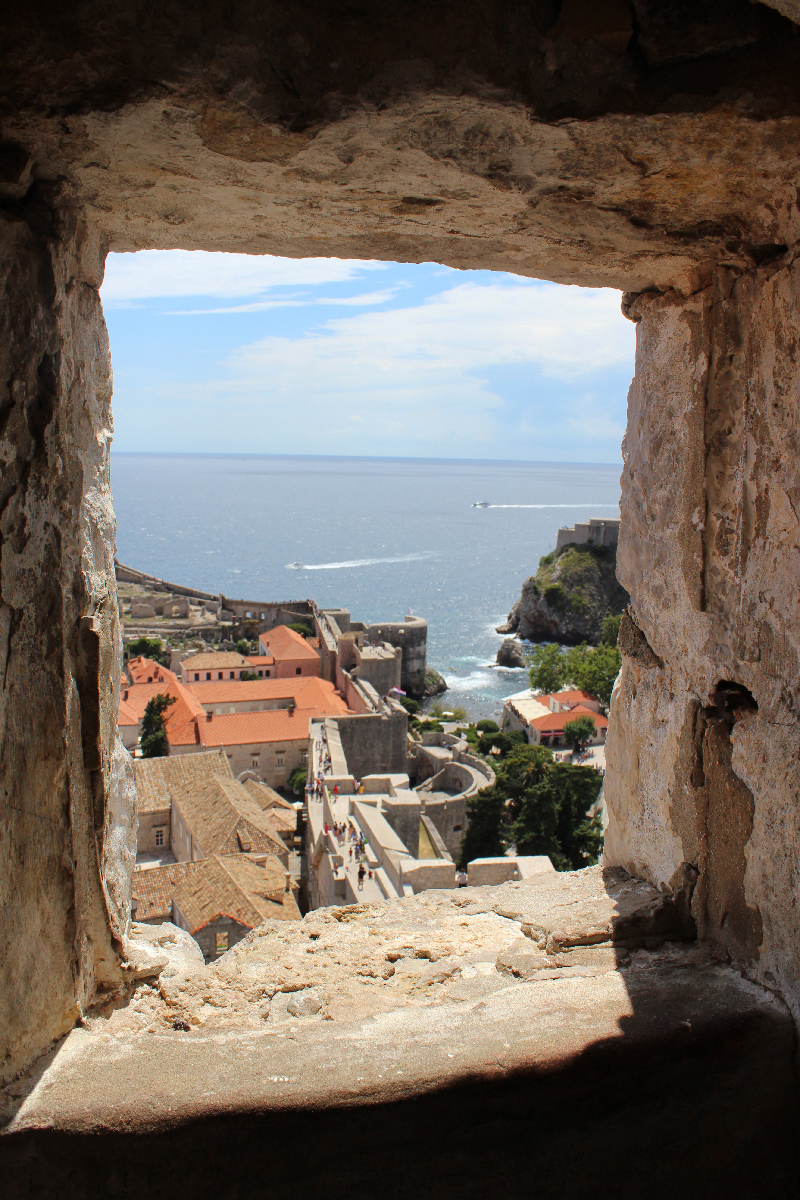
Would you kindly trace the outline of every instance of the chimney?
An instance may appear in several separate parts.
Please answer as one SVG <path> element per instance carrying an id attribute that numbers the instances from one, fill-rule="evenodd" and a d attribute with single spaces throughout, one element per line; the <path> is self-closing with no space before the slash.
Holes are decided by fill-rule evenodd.
<path id="1" fill-rule="evenodd" d="M 290 871 L 286 870 L 285 873 L 285 892 L 291 892 L 291 875 Z"/>
<path id="2" fill-rule="evenodd" d="M 294 703 L 289 704 L 288 712 L 290 717 L 293 717 L 295 714 L 296 707 Z"/>
<path id="3" fill-rule="evenodd" d="M 210 711 L 206 712 L 206 721 L 211 721 L 213 717 L 213 711 Z"/>

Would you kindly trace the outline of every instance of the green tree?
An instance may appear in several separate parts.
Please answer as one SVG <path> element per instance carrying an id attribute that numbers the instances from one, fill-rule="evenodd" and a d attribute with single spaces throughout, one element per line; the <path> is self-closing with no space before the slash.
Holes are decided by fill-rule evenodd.
<path id="1" fill-rule="evenodd" d="M 292 622 L 287 627 L 297 633 L 304 638 L 308 638 L 313 636 L 312 628 L 304 622 Z"/>
<path id="2" fill-rule="evenodd" d="M 543 746 L 515 745 L 496 768 L 496 785 L 508 800 L 511 816 L 515 816 L 522 798 L 526 792 L 543 779 L 545 773 L 553 762 L 553 751 Z"/>
<path id="3" fill-rule="evenodd" d="M 419 712 L 420 706 L 419 702 L 407 696 L 397 696 L 398 701 L 412 717 Z"/>
<path id="4" fill-rule="evenodd" d="M 293 793 L 299 795 L 304 792 L 307 781 L 307 768 L 303 766 L 295 769 L 290 775 L 287 786 Z"/>
<path id="5" fill-rule="evenodd" d="M 240 680 L 245 681 L 254 681 L 260 679 L 257 673 L 252 671 L 242 670 L 240 676 Z"/>
<path id="6" fill-rule="evenodd" d="M 617 647 L 617 645 L 622 614 L 610 615 L 605 618 L 602 626 L 601 643 L 605 645 Z"/>
<path id="7" fill-rule="evenodd" d="M 475 728 L 481 733 L 493 733 L 500 732 L 500 728 L 497 723 L 489 719 L 482 719 L 477 722 Z"/>
<path id="8" fill-rule="evenodd" d="M 505 756 L 517 746 L 527 745 L 527 739 L 524 731 L 518 730 L 510 733 L 502 732 L 482 734 L 478 739 L 477 744 L 481 754 L 490 754 L 494 749 L 498 750 L 501 756 Z"/>
<path id="9" fill-rule="evenodd" d="M 572 745 L 574 750 L 578 750 L 594 736 L 596 728 L 594 720 L 588 716 L 580 716 L 566 723 L 564 729 L 564 736 L 568 743 Z"/>
<path id="10" fill-rule="evenodd" d="M 142 656 L 157 662 L 162 666 L 169 667 L 171 660 L 171 651 L 168 646 L 164 646 L 161 639 L 143 636 L 131 642 L 126 647 L 129 658 Z"/>
<path id="11" fill-rule="evenodd" d="M 594 649 L 582 644 L 573 648 L 566 656 L 566 674 L 574 686 L 596 697 L 606 709 L 609 704 L 614 683 L 621 667 L 621 654 L 616 646 L 600 645 Z"/>
<path id="12" fill-rule="evenodd" d="M 175 697 L 159 693 L 147 703 L 142 720 L 142 730 L 140 744 L 143 758 L 150 758 L 167 756 L 169 752 L 168 740 L 164 724 L 164 714 L 169 707 L 175 703 Z"/>
<path id="13" fill-rule="evenodd" d="M 250 642 L 244 637 L 237 639 L 236 644 L 236 650 L 240 655 L 245 656 L 250 653 Z"/>
<path id="14" fill-rule="evenodd" d="M 497 857 L 504 854 L 507 845 L 504 835 L 506 823 L 505 798 L 499 788 L 485 788 L 476 796 L 465 801 L 469 824 L 462 840 L 458 865 L 466 866 L 472 859 L 484 857 Z"/>
<path id="15" fill-rule="evenodd" d="M 531 655 L 531 666 L 529 670 L 529 679 L 533 690 L 546 693 L 556 692 L 562 689 L 567 679 L 567 657 L 555 642 L 534 646 Z"/>
<path id="16" fill-rule="evenodd" d="M 578 869 L 596 862 L 602 845 L 602 829 L 599 815 L 589 817 L 589 810 L 596 802 L 602 786 L 602 777 L 591 768 L 553 762 L 548 766 L 540 780 L 524 791 L 518 804 L 516 816 L 511 826 L 511 835 L 520 855 L 548 855 L 558 871 Z"/>

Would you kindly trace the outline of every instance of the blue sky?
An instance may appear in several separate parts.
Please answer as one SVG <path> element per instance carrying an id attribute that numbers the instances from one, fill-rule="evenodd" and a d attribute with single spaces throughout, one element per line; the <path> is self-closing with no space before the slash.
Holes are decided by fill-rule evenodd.
<path id="1" fill-rule="evenodd" d="M 619 463 L 627 393 L 633 371 L 634 326 L 621 315 L 618 291 L 561 286 L 500 273 L 455 270 L 441 266 L 318 259 L 299 260 L 171 250 L 109 255 L 102 292 L 114 367 L 114 448 L 119 451 L 363 455 Z"/>

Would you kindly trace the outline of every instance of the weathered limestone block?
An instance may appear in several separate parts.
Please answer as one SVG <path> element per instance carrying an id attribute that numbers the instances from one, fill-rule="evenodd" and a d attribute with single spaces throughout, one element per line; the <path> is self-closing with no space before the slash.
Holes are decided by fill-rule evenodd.
<path id="1" fill-rule="evenodd" d="M 119 1177 L 129 1192 L 155 1195 L 260 1194 L 267 1177 L 271 1193 L 312 1198 L 321 1192 L 321 1159 L 308 1146 L 346 1148 L 323 1182 L 330 1195 L 459 1196 L 604 1196 L 637 1197 L 791 1195 L 796 1178 L 797 1083 L 792 1064 L 794 1027 L 783 1002 L 690 940 L 683 895 L 658 890 L 618 871 L 593 868 L 536 881 L 424 894 L 390 903 L 318 910 L 297 923 L 267 922 L 210 967 L 195 961 L 187 935 L 170 925 L 133 927 L 139 981 L 126 1008 L 110 1005 L 70 1033 L 55 1053 L 5 1091 L 8 1122 L 0 1143 L 0 1163 L 15 1195 L 94 1196 Z"/>
<path id="2" fill-rule="evenodd" d="M 5 802 L 0 841 L 0 896 L 6 952 L 0 958 L 0 1043 L 3 1048 L 2 1074 L 11 1075 L 70 1026 L 98 991 L 118 988 L 121 976 L 114 940 L 125 935 L 128 918 L 130 861 L 135 849 L 132 782 L 126 753 L 117 743 L 119 628 L 112 560 L 115 530 L 109 483 L 111 365 L 97 289 L 102 276 L 103 255 L 96 236 L 60 202 L 56 189 L 38 186 L 1 222 L 0 337 L 0 774 Z"/>
<path id="3" fill-rule="evenodd" d="M 800 922 L 795 901 L 800 863 L 800 823 L 798 819 L 800 715 L 798 680 L 800 657 L 800 487 L 797 312 L 800 301 L 800 268 L 789 254 L 747 272 L 720 269 L 712 286 L 687 301 L 673 296 L 642 295 L 629 309 L 638 322 L 636 376 L 631 388 L 624 454 L 620 579 L 631 594 L 632 629 L 621 642 L 625 657 L 612 704 L 606 795 L 610 816 L 605 857 L 661 885 L 685 862 L 700 872 L 692 906 L 700 931 L 783 992 L 800 1015 Z"/>

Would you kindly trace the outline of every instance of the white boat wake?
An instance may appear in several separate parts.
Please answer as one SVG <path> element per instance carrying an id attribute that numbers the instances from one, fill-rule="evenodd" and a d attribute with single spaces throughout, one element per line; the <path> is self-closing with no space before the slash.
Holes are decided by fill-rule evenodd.
<path id="1" fill-rule="evenodd" d="M 377 557 L 318 564 L 288 563 L 285 569 L 306 570 L 327 570 L 356 568 L 381 564 L 404 563 L 416 562 L 438 557 L 437 553 L 430 551 L 387 557 Z"/>

